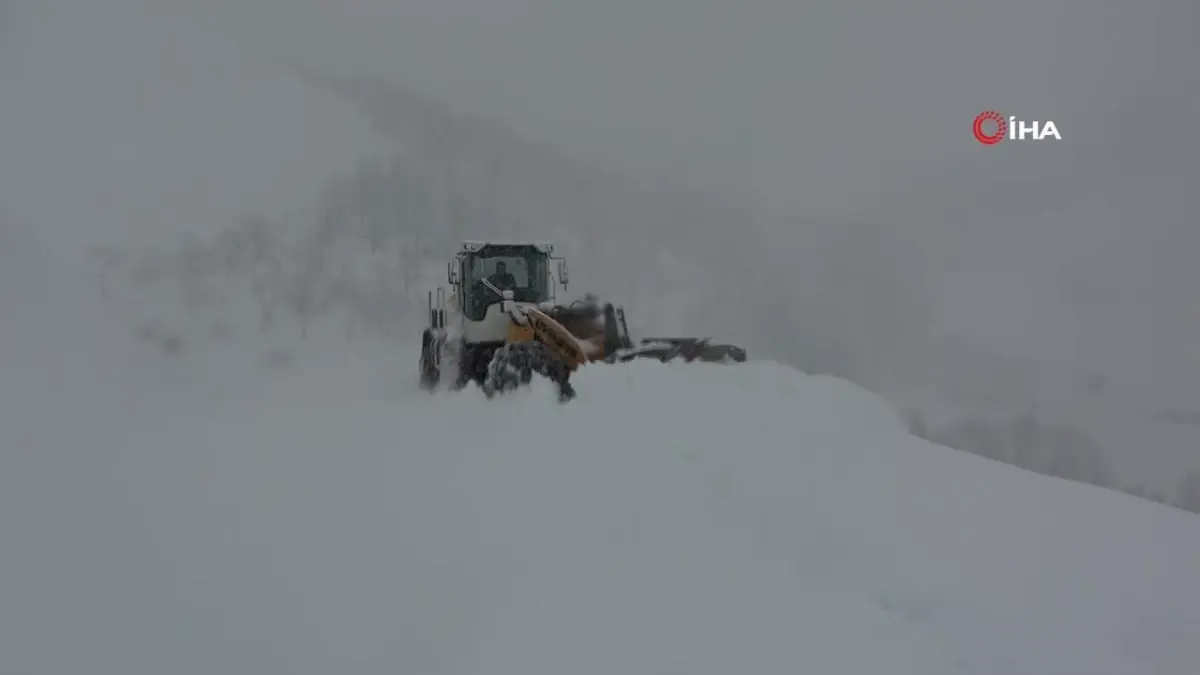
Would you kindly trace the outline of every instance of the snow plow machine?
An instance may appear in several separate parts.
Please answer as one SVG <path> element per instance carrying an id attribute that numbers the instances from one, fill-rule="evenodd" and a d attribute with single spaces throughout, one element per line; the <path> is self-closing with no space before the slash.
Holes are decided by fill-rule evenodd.
<path id="1" fill-rule="evenodd" d="M 623 310 L 610 303 L 599 304 L 593 296 L 564 306 L 555 302 L 557 286 L 566 289 L 568 280 L 565 259 L 554 256 L 551 244 L 526 242 L 504 243 L 467 241 L 447 266 L 448 293 L 445 287 L 429 292 L 429 325 L 423 330 L 420 363 L 420 386 L 431 392 L 443 384 L 456 391 L 474 381 L 489 397 L 529 384 L 536 374 L 557 384 L 561 400 L 570 400 L 576 395 L 569 377 L 581 366 L 596 363 L 622 363 L 645 358 L 662 361 L 745 362 L 746 351 L 733 345 L 714 344 L 705 338 L 644 338 L 636 345 L 630 339 Z"/>

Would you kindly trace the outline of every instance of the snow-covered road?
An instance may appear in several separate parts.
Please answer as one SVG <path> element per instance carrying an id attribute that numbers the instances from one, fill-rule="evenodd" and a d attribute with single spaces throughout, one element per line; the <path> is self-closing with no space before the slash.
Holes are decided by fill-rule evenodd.
<path id="1" fill-rule="evenodd" d="M 204 400 L 168 394 L 125 408 L 126 422 L 88 436 L 68 420 L 42 426 L 23 447 L 6 448 L 0 487 L 0 670 L 16 674 L 407 673 L 558 675 L 788 673 L 923 675 L 1191 675 L 1200 661 L 1200 518 L 1126 496 L 1033 474 L 916 440 L 883 401 L 842 381 L 808 376 L 777 364 L 592 366 L 577 374 L 578 400 L 561 406 L 546 386 L 491 402 L 475 391 L 429 397 L 414 389 L 411 359 L 349 354 L 294 372 Z"/>

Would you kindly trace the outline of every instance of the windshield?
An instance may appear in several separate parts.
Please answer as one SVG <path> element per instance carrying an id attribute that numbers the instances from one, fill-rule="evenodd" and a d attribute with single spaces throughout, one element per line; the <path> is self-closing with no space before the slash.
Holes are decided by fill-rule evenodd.
<path id="1" fill-rule="evenodd" d="M 539 303 L 548 300 L 548 266 L 546 254 L 522 247 L 509 249 L 495 247 L 469 256 L 466 262 L 466 280 L 472 296 L 476 296 L 476 307 L 481 311 L 489 304 L 500 301 L 493 292 L 483 287 L 482 280 L 486 279 L 502 290 L 513 290 L 514 300 L 521 302 Z"/>

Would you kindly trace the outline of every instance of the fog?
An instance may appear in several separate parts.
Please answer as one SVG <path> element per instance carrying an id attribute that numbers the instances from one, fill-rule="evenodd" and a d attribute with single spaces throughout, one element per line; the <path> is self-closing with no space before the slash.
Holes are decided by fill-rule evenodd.
<path id="1" fill-rule="evenodd" d="M 524 0 L 384 1 L 180 0 L 10 1 L 0 4 L 0 216 L 31 229 L 54 254 L 77 259 L 88 244 L 172 244 L 185 232 L 216 232 L 250 213 L 285 214 L 307 210 L 329 174 L 391 146 L 363 103 L 304 82 L 295 66 L 347 77 L 375 75 L 466 113 L 501 121 L 523 136 L 647 185 L 666 179 L 739 204 L 749 224 L 697 217 L 694 247 L 726 240 L 741 227 L 748 263 L 776 272 L 789 292 L 853 306 L 861 332 L 883 335 L 897 326 L 871 316 L 925 312 L 869 291 L 839 297 L 837 284 L 801 269 L 815 229 L 865 224 L 895 240 L 872 254 L 929 291 L 921 298 L 933 307 L 919 334 L 898 330 L 894 351 L 882 337 L 845 336 L 862 344 L 853 358 L 873 372 L 909 366 L 894 388 L 945 396 L 948 381 L 976 394 L 1007 373 L 995 364 L 966 367 L 976 353 L 1037 371 L 1036 396 L 1057 396 L 1104 418 L 1068 384 L 1089 375 L 1105 379 L 1106 402 L 1137 423 L 1161 408 L 1192 410 L 1200 404 L 1199 316 L 1194 310 L 1198 249 L 1194 113 L 1200 103 L 1200 46 L 1193 40 L 1200 9 L 1185 0 L 1146 3 L 1070 0 L 949 3 L 619 0 L 604 3 Z M 1158 446 L 1124 439 L 1112 451 L 1134 479 L 1167 482 L 1196 459 L 1191 440 Z M 967 132 L 974 115 L 990 107 L 1024 120 L 1054 119 L 1064 139 L 981 146 Z M 738 264 L 726 274 L 732 298 L 748 272 Z M 780 312 L 778 296 L 771 306 L 738 314 L 739 320 Z M 746 326 L 773 347 L 788 338 Z M 619 247 L 593 234 L 591 246 Z"/>
<path id="2" fill-rule="evenodd" d="M 1114 489 L 1200 513 L 1200 335 L 1195 112 L 1200 109 L 1200 6 L 1191 1 L 1017 0 L 1008 3 L 748 0 L 0 0 L 0 671 L 30 673 L 286 672 L 488 670 L 530 672 L 531 655 L 566 660 L 586 646 L 607 659 L 674 657 L 691 641 L 707 663 L 830 657 L 820 668 L 929 646 L 933 664 L 976 672 L 1190 672 L 1198 616 L 1189 595 L 1194 515 L 1005 467 L 909 438 L 905 432 L 1039 473 Z M 571 262 L 571 297 L 591 290 L 624 305 L 637 332 L 702 334 L 745 346 L 758 364 L 676 380 L 665 365 L 638 398 L 621 389 L 638 376 L 599 367 L 580 374 L 581 398 L 556 417 L 535 397 L 486 402 L 476 391 L 441 400 L 411 391 L 427 293 L 459 238 L 551 238 Z M 1055 120 L 1063 139 L 979 145 L 967 129 L 985 108 L 1024 120 Z M 829 400 L 866 395 L 842 381 L 773 368 L 770 360 L 872 389 L 871 419 L 841 416 Z M 495 435 L 504 424 L 537 426 L 553 444 Z M 607 619 L 644 651 L 613 649 Z M 711 424 L 688 438 L 680 432 L 698 417 Z M 725 601 L 738 613 L 691 604 Z"/>
<path id="3" fill-rule="evenodd" d="M 348 107 L 294 85 L 275 73 L 278 69 L 248 57 L 223 34 L 196 30 L 165 5 L 117 0 L 113 2 L 24 2 L 11 6 L 0 49 L 4 96 L 0 96 L 3 196 L 6 212 L 32 226 L 59 250 L 82 250 L 86 243 L 155 239 L 177 240 L 181 231 L 211 230 L 254 209 L 286 210 L 306 200 L 331 168 L 347 163 L 375 145 L 364 125 L 354 118 Z"/>

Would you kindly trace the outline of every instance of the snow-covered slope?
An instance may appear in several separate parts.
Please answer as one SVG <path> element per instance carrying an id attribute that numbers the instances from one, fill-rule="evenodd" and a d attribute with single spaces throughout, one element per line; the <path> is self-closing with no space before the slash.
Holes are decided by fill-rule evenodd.
<path id="1" fill-rule="evenodd" d="M 0 194 L 6 215 L 37 227 L 39 237 L 61 250 L 81 250 L 88 244 L 176 244 L 184 231 L 204 236 L 252 212 L 275 215 L 282 205 L 307 205 L 331 171 L 352 168 L 358 159 L 388 148 L 351 106 L 308 85 L 292 73 L 263 61 L 228 34 L 211 29 L 168 3 L 139 0 L 59 0 L 55 2 L 13 1 L 0 48 Z"/>
<path id="2" fill-rule="evenodd" d="M 340 353 L 269 378 L 242 369 L 213 397 L 184 396 L 161 383 L 108 409 L 105 429 L 65 407 L 0 452 L 0 671 L 28 675 L 433 673 L 457 674 L 784 673 L 923 675 L 1191 675 L 1200 659 L 1200 518 L 1123 495 L 1040 476 L 916 440 L 881 400 L 840 380 L 812 377 L 769 362 L 726 367 L 648 364 L 586 368 L 577 377 L 580 399 L 560 406 L 545 387 L 490 402 L 474 391 L 428 397 L 415 390 L 411 349 Z M 38 406 L 83 405 L 86 395 L 44 391 Z"/>

